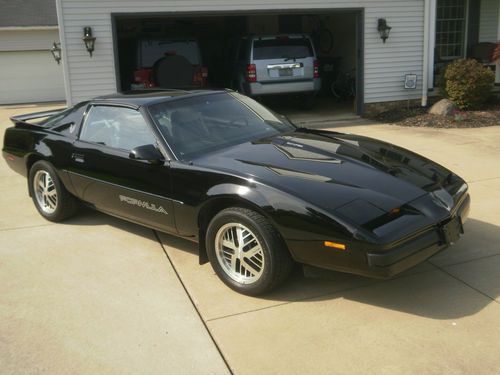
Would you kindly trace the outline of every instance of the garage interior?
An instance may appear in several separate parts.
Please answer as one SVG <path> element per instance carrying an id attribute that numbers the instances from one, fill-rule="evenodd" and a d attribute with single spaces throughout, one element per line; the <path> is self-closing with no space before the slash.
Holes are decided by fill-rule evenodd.
<path id="1" fill-rule="evenodd" d="M 207 72 L 207 88 L 234 88 L 232 83 L 237 41 L 242 37 L 248 35 L 265 35 L 303 33 L 310 35 L 314 44 L 318 61 L 322 87 L 316 98 L 312 111 L 301 107 L 300 97 L 295 95 L 267 96 L 259 99 L 266 105 L 278 112 L 286 115 L 296 122 L 300 122 L 301 115 L 307 113 L 311 119 L 311 112 L 324 118 L 341 120 L 354 117 L 361 114 L 363 101 L 362 82 L 362 10 L 330 10 L 319 13 L 282 13 L 236 14 L 232 13 L 192 15 L 152 14 L 138 15 L 112 15 L 115 46 L 115 63 L 117 74 L 117 86 L 121 92 L 139 88 L 134 83 L 134 73 L 138 67 L 138 53 L 140 41 L 145 40 L 177 39 L 182 40 L 193 39 L 198 41 L 202 63 Z"/>

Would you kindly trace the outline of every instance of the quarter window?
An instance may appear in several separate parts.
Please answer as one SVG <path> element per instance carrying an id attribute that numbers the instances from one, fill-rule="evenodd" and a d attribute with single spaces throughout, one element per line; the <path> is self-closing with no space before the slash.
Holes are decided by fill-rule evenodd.
<path id="1" fill-rule="evenodd" d="M 128 108 L 109 106 L 92 106 L 87 116 L 80 136 L 80 140 L 96 143 L 115 148 L 126 150 L 130 150 L 138 146 L 155 143 L 155 139 L 141 113 L 135 110 Z"/>

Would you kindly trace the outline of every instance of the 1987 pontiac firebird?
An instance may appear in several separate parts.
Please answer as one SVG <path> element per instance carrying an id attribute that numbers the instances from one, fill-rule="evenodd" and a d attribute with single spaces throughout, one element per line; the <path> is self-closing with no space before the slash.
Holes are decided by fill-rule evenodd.
<path id="1" fill-rule="evenodd" d="M 200 264 L 209 260 L 217 275 L 230 287 L 242 293 L 255 295 L 269 291 L 283 281 L 289 274 L 294 262 L 373 277 L 390 277 L 421 262 L 458 240 L 463 231 L 463 223 L 468 215 L 470 200 L 466 183 L 459 177 L 445 168 L 412 152 L 390 144 L 362 136 L 296 127 L 287 120 L 247 97 L 231 91 L 170 91 L 111 95 L 80 103 L 68 109 L 13 117 L 14 126 L 5 131 L 3 155 L 12 169 L 28 177 L 28 190 L 38 211 L 48 220 L 60 221 L 74 215 L 82 202 L 96 209 L 158 230 L 187 238 L 199 243 Z"/>

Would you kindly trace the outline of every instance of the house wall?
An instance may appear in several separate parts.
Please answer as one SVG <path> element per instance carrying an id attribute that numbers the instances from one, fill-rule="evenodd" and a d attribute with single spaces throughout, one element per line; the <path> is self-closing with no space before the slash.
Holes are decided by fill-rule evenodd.
<path id="1" fill-rule="evenodd" d="M 251 2 L 240 0 L 194 0 L 190 1 L 158 0 L 137 1 L 133 0 L 87 0 L 57 0 L 58 18 L 63 46 L 67 83 L 67 92 L 68 100 L 73 103 L 98 95 L 116 91 L 116 85 L 111 17 L 111 13 L 188 12 L 241 11 L 316 9 L 357 9 L 364 8 L 365 25 L 364 30 L 364 81 L 365 103 L 399 100 L 419 97 L 421 88 L 410 92 L 404 90 L 404 74 L 409 73 L 417 74 L 420 88 L 422 83 L 423 59 L 424 0 L 314 0 L 308 3 L 301 0 L 277 0 L 269 1 L 259 0 Z M 92 59 L 83 47 L 82 36 L 84 26 L 91 26 L 96 40 L 94 53 Z M 390 37 L 384 45 L 376 30 L 378 18 L 386 18 L 392 29 Z"/>
<path id="2" fill-rule="evenodd" d="M 480 7 L 480 14 L 479 37 L 479 42 L 495 42 L 500 40 L 499 35 L 499 24 L 500 0 L 481 0 Z"/>

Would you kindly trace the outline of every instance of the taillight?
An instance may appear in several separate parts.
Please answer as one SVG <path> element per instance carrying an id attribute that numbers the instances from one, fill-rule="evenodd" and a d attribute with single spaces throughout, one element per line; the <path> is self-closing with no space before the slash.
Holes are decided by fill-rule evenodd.
<path id="1" fill-rule="evenodd" d="M 152 69 L 139 69 L 133 72 L 134 83 L 138 85 L 142 85 L 146 88 L 155 86 L 152 80 Z"/>
<path id="2" fill-rule="evenodd" d="M 246 81 L 249 82 L 256 82 L 256 68 L 255 64 L 248 64 L 247 67 Z"/>
<path id="3" fill-rule="evenodd" d="M 314 60 L 313 70 L 313 74 L 314 78 L 318 78 L 320 77 L 319 72 L 319 64 L 318 60 Z"/>
<path id="4" fill-rule="evenodd" d="M 196 70 L 194 75 L 193 78 L 193 83 L 198 85 L 202 87 L 206 86 L 206 83 L 208 75 L 208 69 L 205 67 L 200 67 L 200 68 Z"/>

